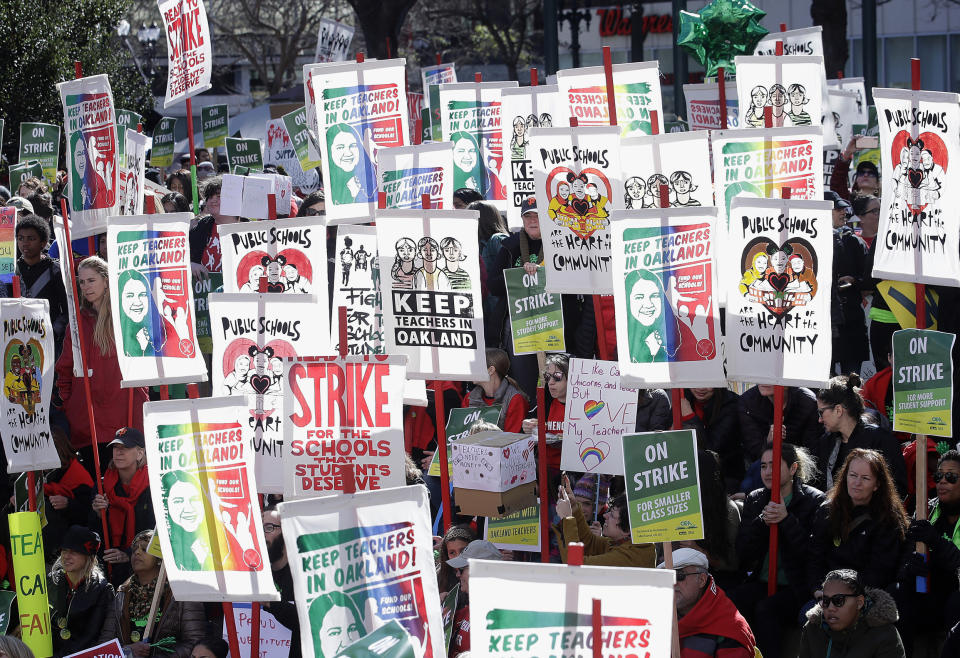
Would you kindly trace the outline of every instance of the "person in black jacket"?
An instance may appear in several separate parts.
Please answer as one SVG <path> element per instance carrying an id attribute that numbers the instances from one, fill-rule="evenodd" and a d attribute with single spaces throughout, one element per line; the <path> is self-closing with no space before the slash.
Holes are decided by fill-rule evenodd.
<path id="1" fill-rule="evenodd" d="M 96 555 L 100 547 L 100 535 L 84 526 L 74 525 L 69 528 L 60 545 L 60 556 L 54 564 L 48 576 L 48 595 L 50 606 L 50 618 L 54 658 L 72 654 L 95 645 L 108 618 L 113 611 L 114 589 L 106 579 L 97 562 Z"/>
<path id="2" fill-rule="evenodd" d="M 638 395 L 635 429 L 636 432 L 664 431 L 672 428 L 672 406 L 670 394 L 663 389 L 640 389 Z"/>
<path id="3" fill-rule="evenodd" d="M 826 500 L 816 512 L 808 542 L 809 550 L 806 581 L 808 594 L 815 598 L 826 574 L 837 569 L 853 569 L 860 573 L 865 585 L 882 589 L 892 586 L 896 581 L 908 522 L 906 513 L 895 490 L 892 477 L 884 457 L 876 450 L 854 448 L 847 456 L 833 486 L 827 494 Z"/>
<path id="4" fill-rule="evenodd" d="M 764 445 L 772 439 L 772 429 L 774 418 L 773 400 L 775 387 L 771 385 L 757 385 L 746 391 L 739 399 L 739 411 L 744 457 L 747 464 L 751 464 L 759 459 Z M 784 410 L 783 414 L 784 430 L 782 440 L 788 441 L 794 445 L 808 448 L 821 433 L 817 423 L 816 398 L 811 390 L 801 387 L 784 387 Z"/>
<path id="5" fill-rule="evenodd" d="M 299 620 L 294 600 L 294 591 L 290 567 L 280 524 L 280 515 L 273 503 L 264 508 L 262 515 L 263 528 L 274 581 L 282 599 L 278 602 L 263 602 L 262 606 L 272 614 L 280 624 L 291 630 L 292 637 L 289 658 L 301 658 L 301 645 L 299 641 Z"/>
<path id="6" fill-rule="evenodd" d="M 812 457 L 802 448 L 783 442 L 781 456 L 780 487 L 781 503 L 771 502 L 773 479 L 773 444 L 766 445 L 761 458 L 761 476 L 764 486 L 749 493 L 744 503 L 741 522 L 736 541 L 741 570 L 746 575 L 746 582 L 728 593 L 754 630 L 758 646 L 766 658 L 778 658 L 781 652 L 783 627 L 788 624 L 795 625 L 801 607 L 809 598 L 806 586 L 806 543 L 812 527 L 814 515 L 824 500 L 823 492 L 806 484 L 814 476 L 815 468 Z M 779 529 L 779 541 L 776 594 L 768 597 L 769 553 L 770 529 L 775 524 Z"/>
<path id="7" fill-rule="evenodd" d="M 719 456 L 721 465 L 721 476 L 728 493 L 736 493 L 744 474 L 743 451 L 740 439 L 738 405 L 739 395 L 725 388 L 694 388 L 684 390 L 681 399 L 681 413 L 684 429 L 695 429 L 698 448 L 715 452 Z"/>
<path id="8" fill-rule="evenodd" d="M 827 490 L 833 486 L 839 469 L 848 454 L 855 448 L 865 448 L 879 451 L 883 456 L 893 476 L 897 492 L 902 499 L 907 493 L 907 479 L 906 466 L 899 443 L 890 431 L 878 427 L 865 424 L 861 418 L 864 412 L 864 402 L 859 390 L 861 383 L 859 376 L 851 372 L 851 375 L 833 377 L 817 396 L 819 419 L 826 431 L 812 447 L 821 475 L 817 482 L 818 489 Z"/>
<path id="9" fill-rule="evenodd" d="M 49 309 L 57 358 L 59 356 L 68 319 L 66 294 L 58 261 L 43 253 L 50 240 L 50 230 L 47 221 L 34 214 L 28 214 L 16 221 L 16 235 L 17 245 L 20 255 L 16 262 L 16 273 L 20 278 L 22 297 L 45 299 L 49 302 Z"/>
<path id="10" fill-rule="evenodd" d="M 861 296 L 861 291 L 866 275 L 866 258 L 867 246 L 846 223 L 846 214 L 851 205 L 832 190 L 824 192 L 824 199 L 834 202 L 833 219 L 833 277 L 831 295 L 832 340 L 833 354 L 832 363 L 839 363 L 841 373 L 860 372 L 863 362 L 869 358 L 869 346 Z"/>
<path id="11" fill-rule="evenodd" d="M 202 277 L 209 272 L 221 272 L 221 251 L 219 234 L 217 229 L 219 225 L 234 223 L 240 219 L 236 216 L 228 216 L 220 214 L 222 178 L 218 176 L 209 179 L 204 183 L 202 191 L 204 202 L 203 210 L 206 216 L 201 217 L 189 232 L 190 257 L 194 278 Z"/>

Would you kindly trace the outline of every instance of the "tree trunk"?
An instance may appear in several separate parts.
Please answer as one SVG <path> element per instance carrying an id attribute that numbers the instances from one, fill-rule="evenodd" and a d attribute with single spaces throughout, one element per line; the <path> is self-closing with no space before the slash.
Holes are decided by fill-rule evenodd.
<path id="1" fill-rule="evenodd" d="M 387 40 L 389 37 L 391 54 L 396 58 L 399 33 L 408 11 L 416 4 L 417 0 L 348 0 L 355 12 L 366 42 L 367 56 L 372 58 L 387 59 Z"/>
<path id="2" fill-rule="evenodd" d="M 849 47 L 847 39 L 847 10 L 845 0 L 812 0 L 810 11 L 814 24 L 822 26 L 822 34 L 826 74 L 828 78 L 835 78 L 844 70 L 849 54 Z"/>

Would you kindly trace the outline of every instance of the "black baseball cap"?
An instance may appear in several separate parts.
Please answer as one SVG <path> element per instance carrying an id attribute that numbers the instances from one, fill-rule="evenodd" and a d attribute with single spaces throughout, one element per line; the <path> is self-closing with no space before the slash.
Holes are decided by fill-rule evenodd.
<path id="1" fill-rule="evenodd" d="M 523 200 L 521 204 L 521 215 L 530 212 L 537 212 L 537 206 L 536 199 L 533 195 Z"/>
<path id="2" fill-rule="evenodd" d="M 832 190 L 828 190 L 824 192 L 824 200 L 832 201 L 834 210 L 839 209 L 846 209 L 851 207 L 851 204 L 840 196 L 839 194 Z"/>
<path id="3" fill-rule="evenodd" d="M 101 542 L 100 535 L 96 532 L 87 527 L 79 525 L 72 525 L 65 533 L 60 543 L 60 548 L 70 550 L 90 556 L 96 555 L 99 550 Z"/>
<path id="4" fill-rule="evenodd" d="M 108 444 L 108 446 L 121 445 L 127 448 L 132 448 L 136 447 L 145 448 L 145 439 L 143 433 L 136 429 L 129 427 L 125 427 L 118 430 L 115 435 L 115 439 Z"/>
<path id="5" fill-rule="evenodd" d="M 879 171 L 875 163 L 871 161 L 861 161 L 858 165 L 856 171 L 857 176 L 865 174 L 875 176 L 879 181 Z"/>

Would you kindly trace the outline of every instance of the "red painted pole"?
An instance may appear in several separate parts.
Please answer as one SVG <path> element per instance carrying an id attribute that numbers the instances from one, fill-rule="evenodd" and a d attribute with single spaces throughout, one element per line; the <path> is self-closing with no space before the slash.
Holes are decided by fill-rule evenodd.
<path id="1" fill-rule="evenodd" d="M 385 39 L 385 40 L 387 59 L 389 59 L 392 57 L 391 44 L 391 40 L 389 36 L 388 35 Z"/>
<path id="2" fill-rule="evenodd" d="M 540 506 L 539 510 L 540 522 L 541 563 L 549 563 L 550 559 L 549 543 L 550 539 L 549 510 L 549 495 L 548 488 L 546 428 L 545 397 L 543 374 L 541 372 L 538 378 L 537 396 L 538 460 L 537 466 L 538 474 Z"/>
<path id="3" fill-rule="evenodd" d="M 478 72 L 476 72 L 474 76 L 474 82 L 477 83 L 481 83 L 482 81 L 482 73 Z"/>
<path id="4" fill-rule="evenodd" d="M 593 641 L 592 654 L 593 658 L 602 658 L 603 654 L 602 647 L 602 623 L 601 600 L 597 598 L 592 598 L 592 614 L 591 619 L 592 625 Z"/>
<path id="5" fill-rule="evenodd" d="M 422 142 L 422 133 L 423 127 L 421 118 L 415 119 L 415 127 L 414 131 L 413 140 L 414 145 L 420 145 Z"/>
<path id="6" fill-rule="evenodd" d="M 359 63 L 363 63 L 365 60 L 365 53 L 362 51 L 358 51 L 356 54 L 356 62 Z"/>
<path id="7" fill-rule="evenodd" d="M 718 85 L 720 128 L 725 131 L 728 127 L 728 120 L 726 108 L 725 74 L 725 67 L 719 67 L 717 79 L 718 81 Z"/>
<path id="8" fill-rule="evenodd" d="M 441 65 L 442 63 L 442 57 L 441 53 L 437 52 L 436 54 L 435 52 L 435 62 L 437 66 Z"/>
<path id="9" fill-rule="evenodd" d="M 614 126 L 618 125 L 617 119 L 615 93 L 613 78 L 611 50 L 609 46 L 603 46 L 603 64 L 607 97 L 609 125 Z"/>
<path id="10" fill-rule="evenodd" d="M 530 85 L 534 87 L 539 85 L 538 73 L 538 69 L 534 67 L 530 69 Z"/>
<path id="11" fill-rule="evenodd" d="M 68 259 L 71 281 L 64 283 L 73 287 L 74 291 L 73 298 L 74 313 L 77 320 L 77 327 L 82 376 L 84 386 L 95 472 L 95 480 L 98 494 L 103 495 L 104 491 L 102 482 L 100 461 L 96 429 L 92 402 L 92 398 L 84 339 L 84 332 L 80 312 L 80 306 L 75 282 L 76 272 L 76 266 L 73 253 L 69 221 L 65 197 L 61 197 L 61 211 L 63 219 L 65 244 L 61 250 L 61 255 L 65 254 Z M 104 549 L 111 549 L 106 514 L 106 510 L 101 510 L 100 514 L 102 525 Z"/>

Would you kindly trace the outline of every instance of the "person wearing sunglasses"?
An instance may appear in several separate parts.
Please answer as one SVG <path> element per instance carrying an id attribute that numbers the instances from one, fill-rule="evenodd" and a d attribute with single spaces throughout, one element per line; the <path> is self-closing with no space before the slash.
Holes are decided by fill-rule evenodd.
<path id="1" fill-rule="evenodd" d="M 850 656 L 861 658 L 905 658 L 904 645 L 895 625 L 898 619 L 897 607 L 892 596 L 882 589 L 866 587 L 856 571 L 848 569 L 840 569 L 829 572 L 822 583 L 817 599 L 817 604 L 808 611 L 807 620 L 802 631 L 798 658 L 816 658 Z"/>
<path id="2" fill-rule="evenodd" d="M 914 634 L 926 631 L 937 632 L 948 630 L 960 622 L 960 591 L 957 574 L 960 569 L 960 452 L 951 449 L 939 457 L 932 479 L 936 487 L 936 497 L 930 501 L 927 520 L 913 519 L 907 532 L 908 551 L 901 569 L 897 600 L 902 619 L 900 626 L 904 642 L 909 647 Z M 917 594 L 917 577 L 926 578 L 928 592 Z M 915 543 L 924 543 L 929 553 L 928 559 L 921 555 Z"/>
<path id="3" fill-rule="evenodd" d="M 569 365 L 569 355 L 562 353 L 556 353 L 547 355 L 545 362 L 545 367 L 542 375 L 549 396 L 545 401 L 546 406 L 545 415 L 547 446 L 547 465 L 551 473 L 551 488 L 556 486 L 555 480 L 559 475 L 563 429 Z M 525 419 L 522 424 L 522 431 L 528 434 L 537 430 L 537 418 L 535 414 L 534 417 Z"/>
<path id="4" fill-rule="evenodd" d="M 709 572 L 709 560 L 705 554 L 693 548 L 679 548 L 672 551 L 672 562 L 676 577 L 674 588 L 674 598 L 677 615 L 681 657 L 714 656 L 721 658 L 752 658 L 755 654 L 755 638 L 750 626 L 721 588 L 717 586 Z M 667 568 L 664 561 L 656 567 L 662 569 Z"/>
<path id="5" fill-rule="evenodd" d="M 819 421 L 825 431 L 820 438 L 811 445 L 821 476 L 813 485 L 824 491 L 828 491 L 838 479 L 838 471 L 848 455 L 856 448 L 875 450 L 881 453 L 893 476 L 896 492 L 901 498 L 907 494 L 907 478 L 906 467 L 899 443 L 890 431 L 876 426 L 866 424 L 862 418 L 865 409 L 864 400 L 860 391 L 861 380 L 856 373 L 832 377 L 826 386 L 817 393 L 817 413 Z"/>
<path id="6" fill-rule="evenodd" d="M 262 521 L 268 556 L 275 585 L 282 599 L 278 602 L 264 602 L 260 604 L 273 615 L 279 623 L 290 630 L 293 638 L 299 638 L 299 620 L 294 600 L 294 591 L 291 572 L 280 523 L 280 515 L 274 502 L 265 507 L 262 513 Z M 290 658 L 301 658 L 301 643 L 295 640 L 290 645 Z"/>

